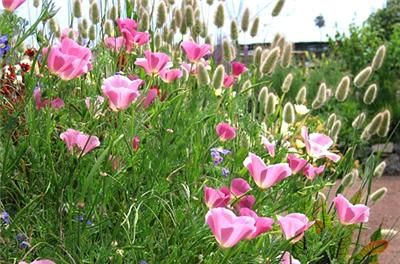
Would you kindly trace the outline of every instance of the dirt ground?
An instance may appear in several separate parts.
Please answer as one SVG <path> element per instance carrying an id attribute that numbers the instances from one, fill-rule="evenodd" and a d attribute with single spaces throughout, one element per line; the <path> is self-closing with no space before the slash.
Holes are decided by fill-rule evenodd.
<path id="1" fill-rule="evenodd" d="M 374 181 L 372 188 L 374 191 L 382 187 L 387 187 L 388 191 L 385 197 L 376 204 L 371 206 L 369 223 L 365 226 L 369 229 L 364 234 L 361 241 L 368 241 L 369 237 L 378 226 L 383 222 L 382 228 L 387 229 L 393 228 L 394 229 L 400 231 L 400 176 L 384 176 Z M 381 264 L 400 264 L 400 233 L 390 241 L 387 249 L 381 254 L 379 259 Z M 345 196 L 349 196 L 358 189 L 359 184 L 357 181 L 350 189 L 345 192 Z"/>

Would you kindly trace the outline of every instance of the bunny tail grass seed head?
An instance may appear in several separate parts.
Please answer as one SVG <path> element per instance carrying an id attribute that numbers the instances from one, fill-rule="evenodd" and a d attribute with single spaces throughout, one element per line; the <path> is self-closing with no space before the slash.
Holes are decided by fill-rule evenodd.
<path id="1" fill-rule="evenodd" d="M 376 203 L 383 199 L 385 196 L 388 190 L 386 187 L 381 187 L 370 195 L 370 200 L 375 203 Z"/>
<path id="2" fill-rule="evenodd" d="M 161 1 L 158 6 L 157 9 L 157 17 L 156 24 L 157 28 L 162 28 L 167 19 L 167 8 L 164 1 Z"/>
<path id="3" fill-rule="evenodd" d="M 249 8 L 246 8 L 243 13 L 241 23 L 241 28 L 243 32 L 247 32 L 249 27 L 250 21 L 250 12 Z"/>
<path id="4" fill-rule="evenodd" d="M 336 120 L 333 125 L 330 131 L 329 130 L 329 135 L 333 140 L 335 142 L 337 141 L 338 137 L 339 134 L 342 126 L 342 124 L 341 120 Z"/>
<path id="5" fill-rule="evenodd" d="M 197 76 L 198 82 L 201 86 L 205 86 L 210 84 L 210 78 L 207 70 L 202 63 L 198 63 L 196 68 L 198 69 L 198 73 Z"/>
<path id="6" fill-rule="evenodd" d="M 59 25 L 58 24 L 56 20 L 54 19 L 56 18 L 51 18 L 48 23 L 48 25 L 50 32 L 56 35 L 56 33 L 60 31 Z"/>
<path id="7" fill-rule="evenodd" d="M 73 13 L 74 17 L 78 18 L 82 17 L 82 11 L 81 0 L 74 0 L 73 3 Z"/>
<path id="8" fill-rule="evenodd" d="M 334 113 L 332 113 L 328 118 L 326 124 L 326 128 L 331 129 L 334 123 L 336 122 L 337 118 L 336 114 Z"/>
<path id="9" fill-rule="evenodd" d="M 361 113 L 356 117 L 352 123 L 352 127 L 355 129 L 361 129 L 364 124 L 366 118 L 366 114 L 362 112 L 363 113 Z"/>
<path id="10" fill-rule="evenodd" d="M 383 120 L 383 114 L 381 113 L 379 113 L 375 115 L 375 116 L 372 120 L 369 125 L 369 129 L 368 132 L 371 136 L 377 133 L 378 130 L 381 125 L 381 124 Z"/>
<path id="11" fill-rule="evenodd" d="M 97 2 L 93 2 L 90 6 L 89 11 L 89 17 L 93 24 L 96 24 L 100 22 L 100 10 L 98 5 Z"/>
<path id="12" fill-rule="evenodd" d="M 281 66 L 285 68 L 289 67 L 289 66 L 291 63 L 293 49 L 293 45 L 294 44 L 286 42 L 288 43 L 285 43 L 284 48 L 282 54 L 281 62 Z"/>
<path id="13" fill-rule="evenodd" d="M 354 175 L 351 171 L 350 173 L 346 174 L 343 178 L 341 182 L 341 184 L 344 188 L 348 187 L 352 185 L 354 181 Z"/>
<path id="14" fill-rule="evenodd" d="M 34 0 L 33 2 L 33 6 L 36 8 L 38 8 L 40 5 L 41 1 L 39 0 Z"/>
<path id="15" fill-rule="evenodd" d="M 371 75 L 372 71 L 372 70 L 371 66 L 369 66 L 367 67 L 358 73 L 354 80 L 354 84 L 355 86 L 360 88 L 365 85 L 367 81 L 368 81 Z"/>
<path id="16" fill-rule="evenodd" d="M 344 76 L 338 85 L 336 89 L 335 96 L 338 101 L 342 102 L 346 100 L 348 96 L 350 89 L 350 77 L 348 76 Z"/>
<path id="17" fill-rule="evenodd" d="M 207 2 L 206 0 L 207 4 L 211 6 L 213 4 L 213 0 L 207 0 Z"/>
<path id="18" fill-rule="evenodd" d="M 390 240 L 394 238 L 396 235 L 397 237 L 398 231 L 394 229 L 381 229 L 381 232 L 382 236 Z"/>
<path id="19" fill-rule="evenodd" d="M 269 93 L 269 94 L 266 101 L 265 107 L 265 111 L 264 111 L 266 115 L 271 115 L 275 112 L 276 104 L 276 97 L 273 93 Z"/>
<path id="20" fill-rule="evenodd" d="M 267 56 L 262 63 L 260 69 L 261 73 L 266 74 L 271 74 L 274 70 L 276 65 L 279 58 L 280 52 L 280 48 L 278 47 L 276 47 L 270 51 Z"/>
<path id="21" fill-rule="evenodd" d="M 185 11 L 185 16 L 186 24 L 188 27 L 192 27 L 194 24 L 194 15 L 192 6 L 186 6 Z M 201 26 L 201 23 L 200 24 Z"/>
<path id="22" fill-rule="evenodd" d="M 175 21 L 177 26 L 180 27 L 182 23 L 182 13 L 180 9 L 175 9 L 174 14 L 174 21 Z"/>
<path id="23" fill-rule="evenodd" d="M 282 93 L 286 93 L 290 90 L 293 80 L 293 74 L 291 73 L 289 73 L 285 78 L 281 87 L 281 90 L 284 92 Z"/>
<path id="24" fill-rule="evenodd" d="M 113 21 L 109 20 L 106 20 L 104 24 L 104 30 L 105 34 L 109 35 L 110 36 L 114 36 L 114 28 Z"/>
<path id="25" fill-rule="evenodd" d="M 377 91 L 378 89 L 376 84 L 371 84 L 367 89 L 365 93 L 364 94 L 363 98 L 363 102 L 368 105 L 372 104 L 375 100 L 377 96 Z"/>
<path id="26" fill-rule="evenodd" d="M 260 23 L 259 17 L 256 17 L 254 21 L 253 22 L 250 32 L 250 36 L 253 37 L 255 37 L 257 35 L 259 26 L 259 21 Z"/>
<path id="27" fill-rule="evenodd" d="M 378 164 L 375 168 L 373 173 L 373 177 L 378 178 L 380 178 L 383 174 L 385 170 L 386 166 L 386 162 L 384 161 L 382 161 L 382 162 Z"/>
<path id="28" fill-rule="evenodd" d="M 224 60 L 228 62 L 232 61 L 232 53 L 231 46 L 228 40 L 226 39 L 224 39 L 222 44 L 223 50 L 223 54 Z"/>
<path id="29" fill-rule="evenodd" d="M 141 15 L 139 19 L 139 23 L 138 28 L 139 26 L 139 31 L 141 31 L 143 32 L 148 30 L 149 28 L 149 20 L 150 22 L 149 13 L 145 10 L 143 8 Z"/>
<path id="30" fill-rule="evenodd" d="M 263 87 L 260 91 L 258 97 L 258 102 L 262 105 L 264 106 L 265 105 L 268 94 L 268 87 Z"/>
<path id="31" fill-rule="evenodd" d="M 295 121 L 295 111 L 292 103 L 289 102 L 285 104 L 283 110 L 283 119 L 286 123 L 291 124 L 293 124 Z"/>
<path id="32" fill-rule="evenodd" d="M 261 63 L 261 56 L 263 51 L 261 47 L 259 46 L 254 50 L 253 59 L 253 63 L 257 66 L 259 66 Z"/>
<path id="33" fill-rule="evenodd" d="M 231 21 L 230 30 L 230 36 L 232 40 L 237 40 L 239 35 L 238 28 L 238 26 L 235 20 L 233 20 Z"/>
<path id="34" fill-rule="evenodd" d="M 360 137 L 362 139 L 360 140 L 366 141 L 370 140 L 371 136 L 372 136 L 369 132 L 370 128 L 370 124 L 368 124 L 364 129 Z"/>
<path id="35" fill-rule="evenodd" d="M 385 45 L 381 45 L 376 52 L 376 53 L 371 64 L 371 66 L 373 70 L 377 70 L 380 69 L 384 61 L 386 54 L 386 49 Z"/>
<path id="36" fill-rule="evenodd" d="M 114 21 L 117 19 L 118 15 L 118 10 L 116 6 L 114 5 L 112 5 L 108 13 L 108 18 Z"/>
<path id="37" fill-rule="evenodd" d="M 275 17 L 279 15 L 282 9 L 285 2 L 284 0 L 278 0 L 275 5 L 272 11 L 272 16 Z"/>
<path id="38" fill-rule="evenodd" d="M 149 4 L 149 0 L 140 0 L 140 6 L 146 9 L 148 8 Z"/>
<path id="39" fill-rule="evenodd" d="M 224 25 L 225 18 L 225 14 L 223 2 L 220 2 L 217 7 L 214 17 L 214 23 L 217 28 L 222 28 Z"/>
<path id="40" fill-rule="evenodd" d="M 214 72 L 212 80 L 212 84 L 215 89 L 220 89 L 222 87 L 224 74 L 225 74 L 225 70 L 223 65 L 218 65 Z"/>
<path id="41" fill-rule="evenodd" d="M 390 128 L 391 118 L 391 114 L 389 110 L 385 110 L 382 114 L 383 118 L 380 127 L 379 127 L 377 132 L 378 136 L 382 137 L 386 137 L 388 135 Z"/>
<path id="42" fill-rule="evenodd" d="M 88 32 L 89 38 L 92 42 L 93 41 L 96 39 L 96 26 L 92 24 L 89 28 L 89 34 Z"/>
<path id="43" fill-rule="evenodd" d="M 307 90 L 306 86 L 302 86 L 299 90 L 296 96 L 295 100 L 297 104 L 301 104 L 305 105 L 306 103 Z"/>
<path id="44" fill-rule="evenodd" d="M 313 102 L 312 104 L 312 108 L 315 109 L 321 108 L 325 103 L 327 100 L 327 87 L 325 83 L 321 83 L 321 84 L 319 87 L 316 97 Z"/>

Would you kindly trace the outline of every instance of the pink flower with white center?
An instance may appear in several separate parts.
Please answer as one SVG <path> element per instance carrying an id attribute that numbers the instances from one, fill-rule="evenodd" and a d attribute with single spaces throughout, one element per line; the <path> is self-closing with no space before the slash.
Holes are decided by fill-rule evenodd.
<path id="1" fill-rule="evenodd" d="M 234 205 L 234 207 L 236 211 L 240 211 L 240 209 L 245 208 L 252 209 L 256 201 L 256 198 L 252 195 L 243 195 Z"/>
<path id="2" fill-rule="evenodd" d="M 278 219 L 279 224 L 286 239 L 291 241 L 289 242 L 294 243 L 295 243 L 302 239 L 304 235 L 304 232 L 310 228 L 313 224 L 315 222 L 309 222 L 308 218 L 303 214 L 297 213 L 292 213 L 283 217 L 279 216 Z"/>
<path id="3" fill-rule="evenodd" d="M 115 37 L 117 38 L 111 37 L 106 37 L 104 41 L 105 46 L 113 51 L 118 52 L 125 47 L 125 39 L 122 37 Z"/>
<path id="4" fill-rule="evenodd" d="M 207 44 L 198 44 L 192 41 L 183 41 L 181 45 L 181 46 L 187 57 L 190 62 L 194 63 L 199 61 L 205 56 L 211 53 L 211 45 Z"/>
<path id="5" fill-rule="evenodd" d="M 255 225 L 256 221 L 252 217 L 246 216 L 237 216 L 231 211 L 225 208 L 212 208 L 206 215 L 206 222 L 210 228 L 217 241 L 222 248 L 228 248 L 232 247 L 250 235 L 256 230 Z"/>
<path id="6" fill-rule="evenodd" d="M 207 186 L 204 186 L 204 199 L 206 204 L 208 208 L 225 207 L 227 206 L 229 202 L 231 197 L 229 189 L 227 187 L 223 187 L 218 190 Z"/>
<path id="7" fill-rule="evenodd" d="M 231 75 L 229 75 L 225 74 L 223 82 L 223 87 L 226 88 L 231 88 L 235 82 L 235 78 Z"/>
<path id="8" fill-rule="evenodd" d="M 343 195 L 339 194 L 333 201 L 335 205 L 338 217 L 339 217 L 340 222 L 344 225 L 349 225 L 368 222 L 369 218 L 370 209 L 365 205 L 363 204 L 358 204 L 354 205 L 349 202 Z"/>
<path id="9" fill-rule="evenodd" d="M 181 70 L 177 69 L 164 69 L 159 73 L 160 77 L 163 81 L 167 83 L 171 83 L 178 79 L 182 77 L 183 74 Z"/>
<path id="10" fill-rule="evenodd" d="M 274 157 L 275 155 L 275 149 L 276 145 L 275 142 L 270 142 L 266 137 L 262 136 L 262 143 L 264 146 L 264 147 L 268 152 L 271 157 Z"/>
<path id="11" fill-rule="evenodd" d="M 324 164 L 318 167 L 314 167 L 313 165 L 309 164 L 308 164 L 304 167 L 303 171 L 304 175 L 310 180 L 314 180 L 316 176 L 322 174 L 324 172 L 325 168 Z"/>
<path id="12" fill-rule="evenodd" d="M 221 141 L 225 141 L 233 139 L 236 137 L 236 128 L 235 128 L 231 126 L 228 123 L 222 122 L 216 126 L 216 131 Z"/>
<path id="13" fill-rule="evenodd" d="M 25 2 L 27 0 L 2 0 L 3 7 L 7 10 L 11 12 L 12 12 Z"/>
<path id="14" fill-rule="evenodd" d="M 120 32 L 125 39 L 126 41 L 133 38 L 133 36 L 137 29 L 137 24 L 135 20 L 128 18 L 124 19 L 117 19 L 116 21 Z"/>
<path id="15" fill-rule="evenodd" d="M 172 65 L 170 58 L 167 54 L 159 52 L 157 52 L 145 51 L 145 58 L 137 58 L 135 62 L 135 64 L 141 67 L 145 70 L 148 75 L 157 75 L 162 71 L 171 67 Z"/>
<path id="16" fill-rule="evenodd" d="M 302 127 L 301 132 L 302 137 L 303 137 L 307 152 L 310 156 L 316 159 L 323 158 L 327 158 L 335 162 L 337 162 L 340 160 L 340 156 L 336 154 L 329 151 L 329 149 L 333 144 L 333 140 L 329 137 L 323 134 L 317 133 L 308 134 L 308 130 L 307 127 Z"/>
<path id="17" fill-rule="evenodd" d="M 251 190 L 251 188 L 247 181 L 241 178 L 236 178 L 231 181 L 231 185 L 230 190 L 233 195 L 239 197 L 245 194 L 249 191 Z"/>
<path id="18" fill-rule="evenodd" d="M 232 75 L 236 78 L 237 78 L 243 73 L 247 71 L 248 71 L 248 70 L 245 65 L 239 62 L 235 61 L 231 63 L 232 69 Z"/>
<path id="19" fill-rule="evenodd" d="M 65 142 L 69 151 L 73 151 L 76 147 L 81 153 L 86 154 L 95 148 L 99 146 L 100 146 L 100 142 L 98 138 L 94 136 L 87 135 L 79 131 L 72 129 L 66 129 L 68 130 L 60 134 L 60 138 Z"/>
<path id="20" fill-rule="evenodd" d="M 293 174 L 296 174 L 302 171 L 308 163 L 307 160 L 298 157 L 294 154 L 289 154 L 287 158 L 289 166 L 291 169 Z"/>
<path id="21" fill-rule="evenodd" d="M 114 111 L 125 110 L 136 100 L 139 95 L 139 88 L 143 83 L 143 81 L 139 79 L 133 80 L 133 81 L 126 77 L 120 75 L 117 75 L 110 77 L 103 82 L 102 89 L 103 95 L 109 99 L 109 104 L 110 108 Z"/>
<path id="22" fill-rule="evenodd" d="M 241 210 L 240 208 L 240 216 L 247 216 L 252 217 L 255 221 L 255 228 L 253 232 L 246 237 L 246 239 L 250 240 L 255 238 L 262 234 L 271 230 L 273 225 L 274 221 L 272 218 L 266 217 L 259 217 L 255 212 L 250 209 L 246 208 L 242 208 Z"/>

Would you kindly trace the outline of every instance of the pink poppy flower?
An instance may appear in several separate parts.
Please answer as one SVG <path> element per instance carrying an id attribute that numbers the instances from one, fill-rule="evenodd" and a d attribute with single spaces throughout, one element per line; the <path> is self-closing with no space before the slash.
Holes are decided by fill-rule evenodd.
<path id="1" fill-rule="evenodd" d="M 301 240 L 304 235 L 304 232 L 310 228 L 314 222 L 309 222 L 308 218 L 303 214 L 297 213 L 291 213 L 286 216 L 282 217 L 280 216 L 278 217 L 278 221 L 284 235 L 287 240 L 290 240 L 291 243 L 295 243 L 300 240 Z"/>
<path id="2" fill-rule="evenodd" d="M 109 99 L 109 104 L 110 108 L 114 111 L 124 110 L 128 108 L 137 98 L 139 96 L 139 92 L 138 88 L 143 84 L 143 81 L 139 79 L 133 80 L 133 81 L 126 77 L 120 75 L 117 75 L 110 77 L 103 82 L 102 89 L 103 95 Z"/>
<path id="3" fill-rule="evenodd" d="M 3 7 L 7 10 L 11 12 L 12 12 L 25 2 L 27 0 L 2 0 Z"/>
<path id="4" fill-rule="evenodd" d="M 62 39 L 60 44 L 55 45 L 48 50 L 44 50 L 47 54 L 47 65 L 50 71 L 64 80 L 70 80 L 78 77 L 86 73 L 92 69 L 92 65 L 90 61 L 92 56 L 90 49 L 79 45 L 75 41 L 68 38 Z"/>
<path id="5" fill-rule="evenodd" d="M 81 153 L 86 154 L 95 148 L 99 146 L 100 146 L 100 142 L 98 138 L 96 136 L 92 136 L 84 134 L 79 131 L 72 129 L 66 129 L 68 130 L 62 133 L 61 133 L 60 137 L 65 143 L 66 144 L 69 151 L 73 151 L 76 147 Z"/>
<path id="6" fill-rule="evenodd" d="M 138 151 L 139 147 L 140 139 L 138 136 L 135 136 L 132 143 L 133 144 L 133 148 L 135 152 Z"/>
<path id="7" fill-rule="evenodd" d="M 314 180 L 316 176 L 322 174 L 324 172 L 325 168 L 324 164 L 318 167 L 314 167 L 313 165 L 309 164 L 308 164 L 304 167 L 303 171 L 304 175 L 310 180 Z"/>
<path id="8" fill-rule="evenodd" d="M 271 157 L 274 157 L 275 155 L 275 149 L 276 145 L 275 142 L 270 142 L 266 137 L 262 136 L 262 143 L 264 146 L 264 147 L 268 152 Z"/>
<path id="9" fill-rule="evenodd" d="M 239 62 L 235 61 L 231 63 L 232 69 L 232 75 L 236 78 L 240 76 L 240 75 L 248 70 L 245 65 Z"/>
<path id="10" fill-rule="evenodd" d="M 206 61 L 203 59 L 202 58 L 199 62 L 191 64 L 184 62 L 181 63 L 181 69 L 188 73 L 189 74 L 193 75 L 197 75 L 198 71 L 198 65 L 201 64 L 205 67 L 206 70 L 211 70 L 211 66 L 210 66 L 208 61 Z"/>
<path id="11" fill-rule="evenodd" d="M 287 163 L 282 163 L 266 166 L 263 160 L 259 157 L 253 153 L 249 153 L 249 156 L 245 160 L 243 164 L 248 169 L 250 174 L 253 178 L 255 182 L 261 189 L 265 189 L 271 187 L 276 184 L 288 177 L 293 173 Z"/>
<path id="12" fill-rule="evenodd" d="M 328 150 L 333 144 L 333 142 L 331 138 L 323 134 L 317 133 L 313 133 L 309 135 L 307 127 L 302 127 L 301 133 L 305 143 L 307 152 L 310 156 L 317 159 L 325 157 L 335 162 L 337 162 L 340 160 L 340 156 L 331 152 Z"/>
<path id="13" fill-rule="evenodd" d="M 247 181 L 241 178 L 236 178 L 231 181 L 231 183 L 230 190 L 233 195 L 238 197 L 243 195 L 247 193 L 251 188 Z"/>
<path id="14" fill-rule="evenodd" d="M 159 89 L 154 87 L 155 88 L 150 88 L 143 102 L 143 106 L 145 109 L 150 105 L 152 104 L 159 94 Z"/>
<path id="15" fill-rule="evenodd" d="M 301 264 L 299 260 L 295 259 L 289 252 L 285 252 L 280 259 L 281 259 L 281 260 L 280 264 Z"/>
<path id="16" fill-rule="evenodd" d="M 216 126 L 216 131 L 221 141 L 225 141 L 233 139 L 236 137 L 236 128 L 235 128 L 231 126 L 228 123 L 222 122 Z"/>
<path id="17" fill-rule="evenodd" d="M 303 170 L 308 162 L 307 161 L 307 160 L 297 157 L 295 154 L 289 154 L 287 158 L 289 166 L 291 169 L 293 174 L 296 174 Z"/>
<path id="18" fill-rule="evenodd" d="M 36 260 L 32 262 L 29 263 L 31 264 L 56 264 L 56 263 L 50 260 L 46 259 L 41 259 L 43 260 Z M 28 263 L 24 261 L 20 261 L 19 264 L 28 264 Z"/>
<path id="19" fill-rule="evenodd" d="M 206 215 L 206 222 L 209 226 L 211 230 L 217 241 L 222 248 L 228 248 L 232 247 L 242 240 L 247 237 L 255 231 L 255 222 L 254 218 L 247 216 L 237 216 L 231 211 L 225 208 L 212 208 Z"/>
<path id="20" fill-rule="evenodd" d="M 233 76 L 231 75 L 229 75 L 225 74 L 223 82 L 223 86 L 224 88 L 228 88 L 232 87 L 235 82 L 235 80 Z"/>
<path id="21" fill-rule="evenodd" d="M 157 75 L 162 71 L 171 67 L 172 65 L 170 58 L 167 54 L 159 52 L 154 53 L 148 50 L 148 51 L 143 52 L 145 53 L 145 58 L 137 58 L 135 62 L 135 64 L 141 67 L 145 70 L 148 75 Z"/>
<path id="22" fill-rule="evenodd" d="M 340 222 L 344 225 L 349 225 L 368 222 L 369 218 L 370 209 L 365 205 L 363 204 L 358 204 L 354 205 L 349 202 L 343 195 L 339 194 L 333 201 L 335 205 Z"/>
<path id="23" fill-rule="evenodd" d="M 234 206 L 235 210 L 240 211 L 240 209 L 245 208 L 252 209 L 256 201 L 255 197 L 252 195 L 246 195 L 242 197 L 234 204 Z"/>
<path id="24" fill-rule="evenodd" d="M 250 240 L 257 237 L 262 234 L 271 230 L 274 222 L 272 218 L 264 217 L 259 217 L 255 212 L 250 209 L 246 208 L 242 208 L 240 211 L 240 216 L 247 216 L 252 217 L 255 221 L 255 228 L 253 232 L 246 237 L 246 239 Z"/>
<path id="25" fill-rule="evenodd" d="M 208 208 L 225 207 L 227 206 L 230 200 L 230 192 L 228 188 L 227 187 L 223 187 L 218 190 L 219 189 L 214 189 L 207 186 L 204 186 L 204 199 L 206 204 Z"/>
<path id="26" fill-rule="evenodd" d="M 118 52 L 122 49 L 123 49 L 125 45 L 125 41 L 124 37 L 115 37 L 117 38 L 111 37 L 106 37 L 104 41 L 106 47 L 116 52 Z"/>
<path id="27" fill-rule="evenodd" d="M 50 105 L 53 108 L 57 110 L 63 107 L 64 106 L 64 102 L 61 98 L 57 98 L 51 101 L 47 100 L 42 100 L 41 93 L 41 91 L 39 87 L 37 87 L 34 89 L 34 93 L 33 95 L 35 102 L 36 109 L 40 110 L 41 109 L 45 107 Z"/>
<path id="28" fill-rule="evenodd" d="M 198 44 L 192 41 L 183 41 L 181 45 L 181 46 L 187 57 L 189 61 L 193 63 L 196 62 L 200 61 L 204 56 L 210 54 L 211 52 L 211 45 L 207 44 Z"/>
<path id="29" fill-rule="evenodd" d="M 161 79 L 166 83 L 171 83 L 178 79 L 182 77 L 183 74 L 181 70 L 177 69 L 163 69 L 159 74 Z"/>
<path id="30" fill-rule="evenodd" d="M 150 38 L 150 34 L 146 32 L 140 32 L 138 31 L 133 34 L 133 38 L 131 40 L 130 38 L 126 40 L 127 42 L 127 50 L 129 51 L 135 46 L 142 46 L 148 43 L 149 43 Z"/>
<path id="31" fill-rule="evenodd" d="M 62 40 L 66 38 L 71 38 L 69 37 L 71 32 L 72 32 L 72 36 L 71 36 L 73 40 L 76 40 L 78 38 L 79 34 L 79 32 L 78 31 L 71 28 L 64 28 L 61 33 L 60 38 L 60 40 Z"/>
<path id="32" fill-rule="evenodd" d="M 133 36 L 137 29 L 137 24 L 135 20 L 128 18 L 124 19 L 120 19 L 120 18 L 116 20 L 119 30 L 121 34 L 125 39 L 127 42 L 128 40 L 129 39 L 133 39 Z"/>

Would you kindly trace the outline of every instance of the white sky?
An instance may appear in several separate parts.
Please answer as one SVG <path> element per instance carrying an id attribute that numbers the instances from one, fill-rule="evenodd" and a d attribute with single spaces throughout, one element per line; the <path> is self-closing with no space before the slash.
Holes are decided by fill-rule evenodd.
<path id="1" fill-rule="evenodd" d="M 360 25 L 366 20 L 371 13 L 384 6 L 387 0 L 287 0 L 279 17 L 271 18 L 271 11 L 276 0 L 225 0 L 226 4 L 226 12 L 231 18 L 236 17 L 241 17 L 239 8 L 242 12 L 245 7 L 249 7 L 253 18 L 257 13 L 261 20 L 258 36 L 254 39 L 247 35 L 242 34 L 240 37 L 240 43 L 251 43 L 270 42 L 275 34 L 279 32 L 285 35 L 288 40 L 294 42 L 301 42 L 327 40 L 326 35 L 334 36 L 337 30 L 340 32 L 347 32 L 349 25 L 354 22 L 355 24 Z M 68 3 L 71 0 L 55 0 L 56 5 L 61 8 L 56 17 L 63 29 L 68 23 Z M 27 0 L 27 2 L 17 10 L 18 14 L 27 18 L 34 19 L 38 11 L 32 7 L 33 0 Z M 216 0 L 210 12 L 204 0 L 200 0 L 203 4 L 203 10 L 205 14 L 205 18 L 209 18 L 209 32 L 213 32 L 215 29 L 212 23 Z M 322 15 L 325 20 L 325 27 L 321 30 L 315 26 L 314 20 L 317 15 Z M 229 22 L 226 18 L 226 28 L 225 32 L 229 35 Z M 89 0 L 82 0 L 84 4 L 88 4 Z M 86 7 L 83 12 L 89 12 Z M 242 1 L 242 9 L 240 6 Z"/>

